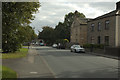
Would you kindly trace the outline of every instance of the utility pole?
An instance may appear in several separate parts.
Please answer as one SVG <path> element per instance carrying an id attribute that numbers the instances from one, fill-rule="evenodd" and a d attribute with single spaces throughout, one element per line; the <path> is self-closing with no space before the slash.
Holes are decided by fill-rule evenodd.
<path id="1" fill-rule="evenodd" d="M 30 43 L 29 41 L 28 44 L 28 48 L 29 50 Z"/>

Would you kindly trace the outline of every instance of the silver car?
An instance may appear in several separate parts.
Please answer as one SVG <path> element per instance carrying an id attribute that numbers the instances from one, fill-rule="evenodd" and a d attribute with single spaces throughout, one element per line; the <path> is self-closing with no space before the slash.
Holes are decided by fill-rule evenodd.
<path id="1" fill-rule="evenodd" d="M 52 46 L 53 48 L 57 48 L 58 45 L 57 44 L 53 44 Z"/>
<path id="2" fill-rule="evenodd" d="M 85 53 L 85 49 L 83 48 L 79 45 L 72 45 L 71 48 L 71 52 L 81 52 Z"/>

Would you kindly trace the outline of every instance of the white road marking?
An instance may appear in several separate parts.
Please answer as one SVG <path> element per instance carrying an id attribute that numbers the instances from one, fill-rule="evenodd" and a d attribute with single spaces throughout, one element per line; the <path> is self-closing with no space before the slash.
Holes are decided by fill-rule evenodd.
<path id="1" fill-rule="evenodd" d="M 37 74 L 39 72 L 29 72 L 32 74 Z"/>
<path id="2" fill-rule="evenodd" d="M 44 62 L 50 71 L 53 75 L 54 78 L 58 78 L 55 73 L 49 66 L 45 59 L 41 56 L 40 55 L 41 58 Z"/>
<path id="3" fill-rule="evenodd" d="M 52 74 L 54 78 L 58 78 L 55 76 L 55 72 L 53 72 L 53 71 L 49 66 L 45 59 L 43 58 L 45 57 L 40 56 L 41 59 L 48 68 L 49 70 Z M 35 52 L 37 53 L 36 50 Z"/>

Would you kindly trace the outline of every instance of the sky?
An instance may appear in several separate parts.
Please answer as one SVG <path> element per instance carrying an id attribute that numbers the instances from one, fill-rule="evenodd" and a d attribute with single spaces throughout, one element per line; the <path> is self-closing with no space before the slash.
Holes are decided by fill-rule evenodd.
<path id="1" fill-rule="evenodd" d="M 118 0 L 94 0 L 94 2 L 91 0 L 68 0 L 70 1 L 66 0 L 39 0 L 41 7 L 40 7 L 38 12 L 35 15 L 34 13 L 35 18 L 30 25 L 35 28 L 35 33 L 38 34 L 38 30 L 41 31 L 42 31 L 42 27 L 45 26 L 49 26 L 55 28 L 55 27 L 58 23 L 59 22 L 63 22 L 64 20 L 64 16 L 69 13 L 72 12 L 74 12 L 76 10 L 81 13 L 83 13 L 86 17 L 87 18 L 95 18 L 102 15 L 110 12 L 116 9 L 116 2 L 120 1 Z"/>

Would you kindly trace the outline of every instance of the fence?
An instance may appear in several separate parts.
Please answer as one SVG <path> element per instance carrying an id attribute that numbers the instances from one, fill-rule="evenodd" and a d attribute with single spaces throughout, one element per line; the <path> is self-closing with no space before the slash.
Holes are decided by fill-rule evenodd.
<path id="1" fill-rule="evenodd" d="M 119 56 L 120 54 L 120 47 L 107 47 L 105 50 L 105 54 L 115 56 Z"/>
<path id="2" fill-rule="evenodd" d="M 95 53 L 109 55 L 116 56 L 120 56 L 120 47 L 106 47 L 108 46 L 104 47 L 104 49 L 96 48 L 94 48 L 94 46 L 92 51 Z M 66 48 L 69 49 L 70 49 L 70 48 L 73 44 L 77 44 L 79 43 L 75 43 L 69 42 L 71 43 L 66 43 Z M 86 51 L 89 52 L 91 51 L 91 48 L 85 48 Z"/>

